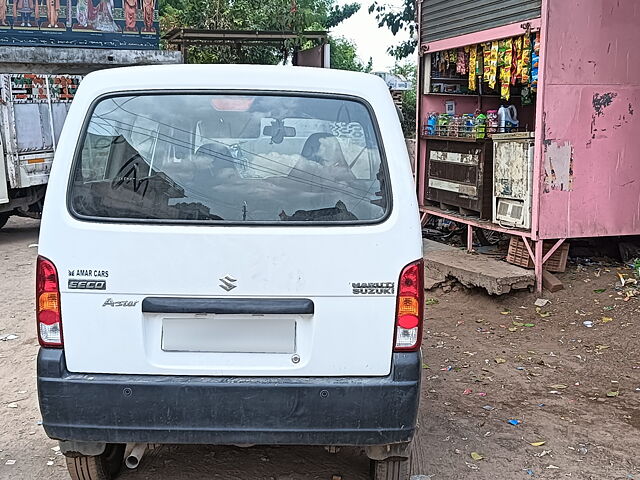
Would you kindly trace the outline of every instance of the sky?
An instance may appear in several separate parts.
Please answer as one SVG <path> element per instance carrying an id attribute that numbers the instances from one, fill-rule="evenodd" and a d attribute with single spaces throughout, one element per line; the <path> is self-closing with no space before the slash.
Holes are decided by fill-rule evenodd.
<path id="1" fill-rule="evenodd" d="M 397 37 L 393 35 L 387 27 L 379 28 L 374 14 L 369 14 L 368 9 L 374 0 L 339 0 L 335 3 L 342 5 L 354 1 L 359 1 L 361 8 L 357 13 L 331 30 L 332 35 L 344 37 L 351 40 L 356 44 L 358 55 L 363 64 L 367 63 L 369 58 L 373 57 L 373 71 L 388 71 L 395 63 L 394 58 L 388 55 L 386 51 L 389 46 L 398 44 L 409 37 L 408 32 L 398 32 Z M 379 2 L 399 9 L 403 5 L 403 0 L 379 0 Z"/>

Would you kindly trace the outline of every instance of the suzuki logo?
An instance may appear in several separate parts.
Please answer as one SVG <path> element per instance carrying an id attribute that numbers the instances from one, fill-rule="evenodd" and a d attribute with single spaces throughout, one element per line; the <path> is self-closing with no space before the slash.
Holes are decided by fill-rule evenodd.
<path id="1" fill-rule="evenodd" d="M 221 283 L 219 286 L 223 289 L 228 292 L 237 287 L 238 286 L 234 284 L 238 280 L 229 275 L 227 275 L 219 279 Z"/>

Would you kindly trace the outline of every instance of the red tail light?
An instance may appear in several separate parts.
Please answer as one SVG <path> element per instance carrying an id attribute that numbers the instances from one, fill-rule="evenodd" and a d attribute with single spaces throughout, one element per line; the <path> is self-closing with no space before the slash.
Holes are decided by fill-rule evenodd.
<path id="1" fill-rule="evenodd" d="M 41 346 L 48 347 L 63 347 L 59 284 L 57 272 L 55 265 L 46 258 L 39 256 L 37 260 L 36 281 L 36 305 L 37 321 L 39 342 Z"/>
<path id="2" fill-rule="evenodd" d="M 396 317 L 395 342 L 395 351 L 415 351 L 419 349 L 421 344 L 422 334 L 424 299 L 424 276 L 423 278 L 424 264 L 422 259 L 406 266 L 401 273 L 398 285 Z"/>

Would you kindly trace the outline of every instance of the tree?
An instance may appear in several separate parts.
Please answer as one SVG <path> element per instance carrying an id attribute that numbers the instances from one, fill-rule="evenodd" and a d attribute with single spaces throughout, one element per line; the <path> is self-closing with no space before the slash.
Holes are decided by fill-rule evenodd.
<path id="1" fill-rule="evenodd" d="M 394 10 L 393 8 L 376 0 L 368 9 L 370 14 L 375 12 L 379 27 L 388 27 L 394 36 L 400 31 L 409 31 L 410 39 L 402 42 L 394 46 L 390 46 L 387 50 L 389 54 L 393 56 L 398 60 L 404 59 L 414 53 L 417 45 L 416 32 L 417 34 L 416 11 L 416 4 L 415 0 L 404 0 L 404 4 L 399 11 Z"/>
<path id="2" fill-rule="evenodd" d="M 329 13 L 327 17 L 325 28 L 330 29 L 338 25 L 359 11 L 361 5 L 357 3 L 351 3 L 340 6 L 333 6 Z"/>
<path id="3" fill-rule="evenodd" d="M 357 2 L 339 6 L 335 5 L 335 0 L 262 0 L 258 3 L 254 0 L 160 0 L 159 6 L 161 26 L 164 31 L 174 28 L 214 29 L 292 31 L 301 32 L 315 30 L 326 30 L 342 22 L 359 10 L 360 6 Z M 245 47 L 238 45 L 225 45 L 209 47 L 190 47 L 188 58 L 189 63 L 244 63 L 277 64 L 295 48 L 302 48 L 305 44 L 304 35 L 287 43 L 285 52 L 273 46 L 257 46 Z"/>
<path id="4" fill-rule="evenodd" d="M 330 44 L 330 56 L 331 68 L 345 70 L 364 72 L 369 73 L 372 68 L 372 59 L 370 58 L 366 66 L 359 59 L 357 55 L 357 48 L 355 44 L 349 40 L 342 37 L 331 37 L 329 42 Z"/>
<path id="5" fill-rule="evenodd" d="M 415 137 L 417 100 L 417 65 L 412 61 L 406 61 L 403 63 L 396 63 L 390 73 L 400 76 L 410 82 L 413 87 L 408 90 L 403 92 L 401 109 L 403 114 L 403 120 L 402 125 L 405 137 L 410 138 Z"/>

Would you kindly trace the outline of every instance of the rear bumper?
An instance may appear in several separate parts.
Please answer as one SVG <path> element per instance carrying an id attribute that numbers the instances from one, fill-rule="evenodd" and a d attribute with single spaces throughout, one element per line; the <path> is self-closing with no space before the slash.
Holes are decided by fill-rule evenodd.
<path id="1" fill-rule="evenodd" d="M 49 437 L 62 440 L 125 443 L 134 442 L 159 443 L 336 445 L 378 445 L 411 441 L 415 429 L 420 387 L 421 362 L 420 353 L 394 353 L 391 374 L 385 377 L 327 377 L 313 378 L 265 377 L 253 378 L 85 374 L 71 373 L 67 370 L 63 350 L 41 348 L 38 357 L 38 391 L 44 429 Z"/>

